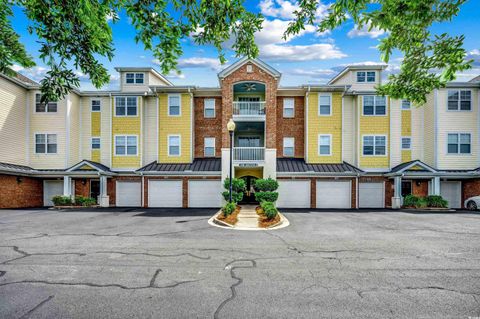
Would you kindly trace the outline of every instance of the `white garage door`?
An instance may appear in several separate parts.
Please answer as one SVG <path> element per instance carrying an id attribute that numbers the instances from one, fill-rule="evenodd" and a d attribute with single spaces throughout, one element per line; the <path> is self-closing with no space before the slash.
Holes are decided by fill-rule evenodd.
<path id="1" fill-rule="evenodd" d="M 316 187 L 316 204 L 317 208 L 351 208 L 351 181 L 326 181 L 318 180 Z"/>
<path id="2" fill-rule="evenodd" d="M 218 207 L 222 206 L 222 196 L 221 194 L 223 190 L 222 183 L 218 180 L 214 181 L 196 180 L 190 180 L 188 184 L 188 207 Z"/>
<path id="3" fill-rule="evenodd" d="M 141 207 L 141 182 L 127 181 L 116 181 L 116 207 Z"/>
<path id="4" fill-rule="evenodd" d="M 149 180 L 148 189 L 148 207 L 182 207 L 183 189 L 181 180 Z"/>
<path id="5" fill-rule="evenodd" d="M 448 201 L 449 208 L 461 208 L 461 182 L 453 181 L 443 181 L 441 182 L 440 191 L 441 195 L 444 199 Z"/>
<path id="6" fill-rule="evenodd" d="M 384 190 L 384 182 L 376 182 L 372 183 L 359 183 L 359 208 L 384 208 L 384 197 L 385 199 Z"/>
<path id="7" fill-rule="evenodd" d="M 63 195 L 63 181 L 61 180 L 44 180 L 44 206 L 53 206 L 53 202 L 51 200 L 53 196 L 59 195 Z"/>
<path id="8" fill-rule="evenodd" d="M 279 181 L 279 186 L 278 190 L 279 196 L 277 203 L 277 206 L 283 208 L 310 208 L 310 181 Z"/>

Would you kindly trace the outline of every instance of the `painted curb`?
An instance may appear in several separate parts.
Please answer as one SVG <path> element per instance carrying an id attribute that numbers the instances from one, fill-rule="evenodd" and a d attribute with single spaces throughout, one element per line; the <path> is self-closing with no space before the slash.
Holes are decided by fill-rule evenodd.
<path id="1" fill-rule="evenodd" d="M 279 229 L 284 228 L 290 225 L 290 223 L 286 217 L 283 214 L 279 213 L 279 214 L 281 218 L 280 222 L 276 225 L 266 228 L 260 228 L 258 227 L 254 228 L 240 227 L 236 227 L 226 223 L 222 222 L 217 219 L 216 218 L 217 215 L 221 213 L 221 210 L 220 210 L 208 220 L 208 224 L 215 227 L 232 230 L 236 230 L 257 231 L 266 231 Z M 229 226 L 222 225 L 220 224 L 226 224 Z"/>

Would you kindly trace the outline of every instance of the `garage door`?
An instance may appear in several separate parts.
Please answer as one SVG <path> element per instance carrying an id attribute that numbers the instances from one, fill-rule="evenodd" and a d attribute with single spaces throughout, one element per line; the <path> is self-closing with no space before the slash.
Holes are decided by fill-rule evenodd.
<path id="1" fill-rule="evenodd" d="M 316 186 L 316 208 L 351 208 L 351 181 L 322 181 L 318 180 Z"/>
<path id="2" fill-rule="evenodd" d="M 162 181 L 156 180 L 149 180 L 148 189 L 148 207 L 182 207 L 183 189 L 181 180 Z"/>
<path id="3" fill-rule="evenodd" d="M 384 197 L 385 199 L 384 190 L 384 182 L 376 182 L 372 183 L 359 183 L 359 208 L 384 208 Z"/>
<path id="4" fill-rule="evenodd" d="M 44 206 L 53 206 L 53 202 L 51 200 L 53 196 L 59 195 L 63 195 L 63 181 L 61 180 L 44 180 Z"/>
<path id="5" fill-rule="evenodd" d="M 116 207 L 141 207 L 141 182 L 125 181 L 116 181 Z"/>
<path id="6" fill-rule="evenodd" d="M 441 195 L 444 199 L 448 201 L 449 208 L 461 208 L 461 182 L 453 181 L 442 181 L 441 184 L 440 189 Z"/>
<path id="7" fill-rule="evenodd" d="M 310 208 L 310 181 L 279 181 L 279 190 L 278 188 L 279 197 L 277 202 L 277 206 L 283 208 Z"/>
<path id="8" fill-rule="evenodd" d="M 221 194 L 223 190 L 222 184 L 219 180 L 213 181 L 208 181 L 200 180 L 198 181 L 190 180 L 188 184 L 188 207 L 218 207 L 222 206 L 222 196 Z"/>

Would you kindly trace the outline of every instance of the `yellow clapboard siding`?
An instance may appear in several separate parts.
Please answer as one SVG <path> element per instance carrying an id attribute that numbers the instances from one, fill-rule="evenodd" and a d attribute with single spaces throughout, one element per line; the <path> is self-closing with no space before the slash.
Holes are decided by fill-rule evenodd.
<path id="1" fill-rule="evenodd" d="M 101 135 L 101 113 L 99 112 L 91 112 L 91 137 L 100 137 Z M 100 151 L 98 150 L 91 150 L 91 160 L 96 162 L 100 162 Z"/>
<path id="2" fill-rule="evenodd" d="M 180 116 L 168 116 L 168 94 L 159 94 L 159 148 L 158 161 L 162 163 L 190 163 L 192 158 L 191 154 L 192 122 L 191 98 L 190 94 L 180 94 L 181 98 L 181 107 Z M 168 135 L 180 135 L 181 147 L 180 156 L 168 156 Z"/>
<path id="3" fill-rule="evenodd" d="M 402 163 L 408 162 L 412 160 L 412 155 L 410 154 L 412 154 L 411 150 L 402 150 Z"/>
<path id="4" fill-rule="evenodd" d="M 91 159 L 92 161 L 100 163 L 101 161 L 100 154 L 100 150 L 96 149 L 97 150 L 92 150 L 91 153 Z"/>
<path id="5" fill-rule="evenodd" d="M 342 97 L 340 93 L 325 93 L 325 95 L 331 95 L 332 110 L 330 116 L 319 116 L 318 105 L 319 97 L 319 93 L 310 93 L 308 97 L 308 113 L 307 117 L 308 125 L 308 163 L 338 163 L 342 162 Z M 322 134 L 331 134 L 331 156 L 320 156 L 318 148 L 318 136 Z"/>
<path id="6" fill-rule="evenodd" d="M 411 111 L 409 110 L 402 110 L 402 136 L 411 136 L 411 129 L 412 125 L 411 116 Z"/>

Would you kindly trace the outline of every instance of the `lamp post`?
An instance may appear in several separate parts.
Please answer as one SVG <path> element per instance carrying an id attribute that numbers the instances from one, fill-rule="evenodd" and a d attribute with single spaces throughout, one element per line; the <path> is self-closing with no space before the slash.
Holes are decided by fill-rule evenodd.
<path id="1" fill-rule="evenodd" d="M 230 167 L 229 192 L 229 203 L 232 203 L 232 189 L 233 161 L 233 134 L 236 126 L 234 121 L 233 120 L 231 118 L 227 124 L 227 129 L 229 133 L 230 139 L 230 164 L 229 162 Z"/>

